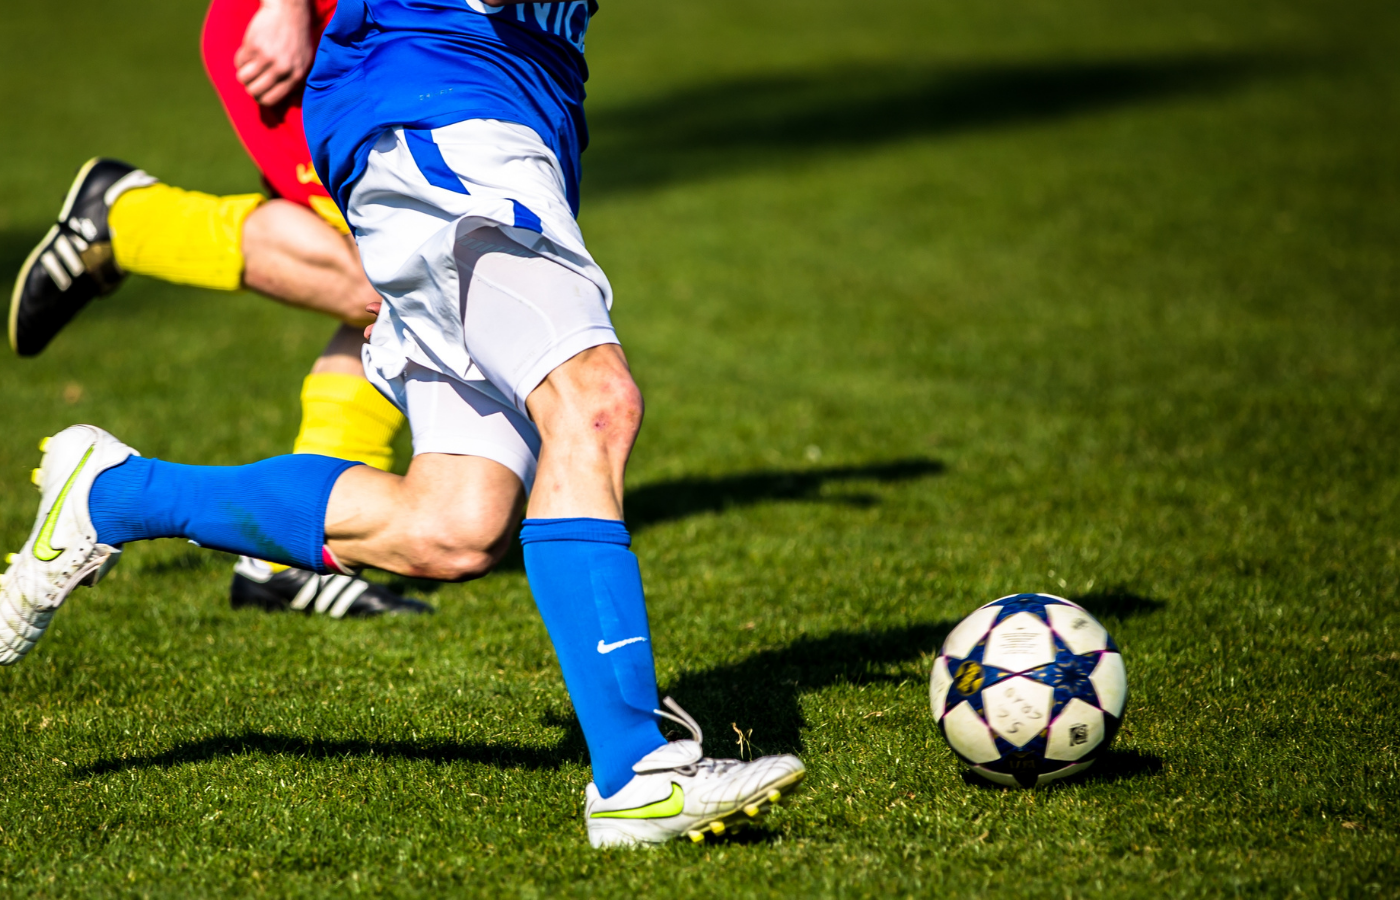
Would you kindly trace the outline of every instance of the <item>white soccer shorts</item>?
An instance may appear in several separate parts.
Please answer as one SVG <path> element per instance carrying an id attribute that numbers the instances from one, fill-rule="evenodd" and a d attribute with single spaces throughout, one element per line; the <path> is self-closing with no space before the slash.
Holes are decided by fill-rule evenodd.
<path id="1" fill-rule="evenodd" d="M 618 342 L 609 315 L 612 288 L 587 250 L 566 199 L 564 179 L 556 157 L 531 129 L 510 123 L 476 119 L 428 131 L 393 130 L 380 136 L 351 195 L 347 212 L 368 277 L 385 301 L 363 358 L 368 379 L 407 415 L 416 452 L 482 456 L 510 468 L 531 489 L 541 441 L 524 405 L 529 394 L 554 368 L 588 348 Z"/>

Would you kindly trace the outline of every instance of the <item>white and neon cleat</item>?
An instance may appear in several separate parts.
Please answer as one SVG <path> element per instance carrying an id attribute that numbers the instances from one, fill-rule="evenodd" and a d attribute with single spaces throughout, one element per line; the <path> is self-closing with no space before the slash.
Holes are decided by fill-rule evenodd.
<path id="1" fill-rule="evenodd" d="M 0 666 L 18 663 L 42 636 L 57 609 L 79 584 L 94 585 L 117 563 L 121 548 L 99 543 L 87 508 L 90 490 L 98 475 L 137 452 L 95 426 L 75 425 L 40 444 L 46 452 L 34 478 L 42 493 L 34 528 L 21 551 L 6 558 L 10 565 L 0 585 Z"/>
<path id="2" fill-rule="evenodd" d="M 585 815 L 590 843 L 594 847 L 653 845 L 684 837 L 698 843 L 708 836 L 728 834 L 750 823 L 798 786 L 806 774 L 802 762 L 794 755 L 769 756 L 750 761 L 712 759 L 702 756 L 703 735 L 697 723 L 669 696 L 663 702 L 674 714 L 657 709 L 658 714 L 687 726 L 695 739 L 674 741 L 655 750 L 632 767 L 637 774 L 615 795 L 603 799 L 593 782 L 585 789 Z"/>

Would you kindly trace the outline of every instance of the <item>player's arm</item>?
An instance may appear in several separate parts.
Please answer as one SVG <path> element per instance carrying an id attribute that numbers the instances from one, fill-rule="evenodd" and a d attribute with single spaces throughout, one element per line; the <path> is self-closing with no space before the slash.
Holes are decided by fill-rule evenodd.
<path id="1" fill-rule="evenodd" d="M 311 67 L 315 50 L 312 34 L 312 0 L 261 0 L 260 8 L 247 27 L 242 44 L 234 57 L 238 80 L 258 103 L 265 106 L 276 105 L 301 86 Z"/>

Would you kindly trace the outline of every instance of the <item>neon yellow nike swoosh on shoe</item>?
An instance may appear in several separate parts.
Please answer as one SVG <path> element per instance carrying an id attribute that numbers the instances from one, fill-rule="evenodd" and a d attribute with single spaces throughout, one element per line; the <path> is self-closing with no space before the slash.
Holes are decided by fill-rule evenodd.
<path id="1" fill-rule="evenodd" d="M 36 559 L 46 562 L 51 561 L 59 556 L 62 550 L 53 548 L 50 542 L 56 526 L 63 505 L 77 477 L 96 448 L 95 443 L 87 451 L 67 481 L 47 516 L 36 539 L 33 549 L 33 554 Z"/>
<path id="2" fill-rule="evenodd" d="M 668 798 L 635 808 L 623 810 L 598 812 L 593 813 L 591 818 L 647 819 L 672 817 L 680 814 L 684 807 L 684 795 L 681 787 L 673 782 L 671 794 Z"/>

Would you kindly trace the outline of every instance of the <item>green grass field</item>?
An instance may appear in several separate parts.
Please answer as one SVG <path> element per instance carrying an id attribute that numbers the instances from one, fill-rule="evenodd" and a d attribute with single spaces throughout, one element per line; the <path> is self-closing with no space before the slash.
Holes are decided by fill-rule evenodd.
<path id="1" fill-rule="evenodd" d="M 734 755 L 741 728 L 757 752 L 800 751 L 810 770 L 806 791 L 740 840 L 635 853 L 590 851 L 579 812 L 588 769 L 582 740 L 516 553 L 492 577 L 464 586 L 407 585 L 441 609 L 427 620 L 336 623 L 228 609 L 229 558 L 172 540 L 137 546 L 100 590 L 77 592 L 33 655 L 0 675 L 0 894 L 7 896 L 858 896 L 995 897 L 1400 896 L 1400 307 L 1400 5 L 1376 1 L 996 0 L 977 4 L 606 0 L 590 36 L 593 146 L 585 156 L 584 233 L 617 289 L 616 321 L 650 405 L 629 478 L 628 514 L 647 581 L 661 684 L 701 720 L 716 755 Z M 151 456 L 228 465 L 287 451 L 298 424 L 297 390 L 331 325 L 246 294 L 215 294 L 136 279 L 93 307 L 36 362 L 0 355 L 0 549 L 17 550 L 32 523 L 37 439 L 77 420 L 101 424 Z M 15 4 L 1 33 L 0 289 L 50 222 L 75 167 L 94 153 L 124 157 L 176 184 L 218 192 L 257 190 L 257 180 L 206 83 L 196 53 L 202 0 Z M 976 605 L 1019 589 L 1063 593 L 1098 613 L 1125 651 L 1133 694 L 1116 750 L 1085 778 L 1040 792 L 1009 792 L 970 781 L 940 739 L 927 706 L 927 668 L 947 629 Z"/>

